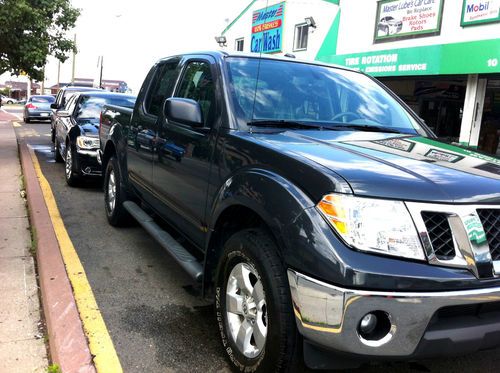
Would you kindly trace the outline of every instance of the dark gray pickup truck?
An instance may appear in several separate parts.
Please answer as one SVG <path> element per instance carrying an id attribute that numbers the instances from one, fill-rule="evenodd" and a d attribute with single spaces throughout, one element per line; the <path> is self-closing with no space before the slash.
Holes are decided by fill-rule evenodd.
<path id="1" fill-rule="evenodd" d="M 99 157 L 105 171 L 105 210 L 110 224 L 118 226 L 134 217 L 213 298 L 223 349 L 236 370 L 265 372 L 290 370 L 303 363 L 312 368 L 352 367 L 373 359 L 410 359 L 468 353 L 500 345 L 500 159 L 439 142 L 423 122 L 397 97 L 372 78 L 348 69 L 290 59 L 209 52 L 164 58 L 154 65 L 142 86 L 134 110 L 107 105 L 101 115 Z"/>

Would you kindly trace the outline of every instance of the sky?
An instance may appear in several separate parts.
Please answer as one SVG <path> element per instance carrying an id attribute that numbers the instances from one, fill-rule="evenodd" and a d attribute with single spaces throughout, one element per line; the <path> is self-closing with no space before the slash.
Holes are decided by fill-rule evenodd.
<path id="1" fill-rule="evenodd" d="M 76 34 L 78 53 L 76 57 L 76 78 L 96 78 L 98 71 L 97 65 L 99 56 L 103 55 L 103 79 L 124 80 L 136 94 L 139 90 L 143 80 L 153 64 L 160 58 L 184 52 L 220 49 L 214 38 L 249 4 L 250 0 L 139 0 L 72 0 L 73 6 L 81 9 L 81 15 L 75 27 L 68 36 L 72 38 Z M 49 56 L 46 68 L 46 87 L 57 83 L 57 61 Z M 67 82 L 71 81 L 72 57 L 61 65 L 60 82 Z M 11 80 L 9 75 L 3 74 L 0 81 Z"/>

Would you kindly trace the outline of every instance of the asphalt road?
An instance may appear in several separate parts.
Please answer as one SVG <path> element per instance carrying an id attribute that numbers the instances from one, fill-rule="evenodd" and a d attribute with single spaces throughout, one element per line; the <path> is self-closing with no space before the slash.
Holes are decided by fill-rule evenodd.
<path id="1" fill-rule="evenodd" d="M 35 149 L 43 172 L 51 186 L 67 230 L 80 258 L 125 372 L 212 372 L 229 371 L 218 337 L 212 306 L 200 298 L 190 279 L 141 227 L 133 227 L 117 229 L 108 225 L 105 216 L 100 182 L 87 183 L 80 188 L 71 188 L 66 185 L 63 174 L 63 165 L 55 162 L 49 133 L 50 125 L 46 123 L 23 124 L 20 120 L 16 130 L 18 137 L 23 139 Z M 361 372 L 492 372 L 500 370 L 500 348 L 468 356 L 411 363 L 385 363 L 356 370 Z M 9 111 L 20 115 L 19 111 L 3 107 Z"/>

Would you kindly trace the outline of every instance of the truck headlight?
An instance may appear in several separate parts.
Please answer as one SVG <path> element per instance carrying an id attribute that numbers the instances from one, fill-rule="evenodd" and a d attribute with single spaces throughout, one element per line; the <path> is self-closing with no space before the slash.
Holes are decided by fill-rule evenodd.
<path id="1" fill-rule="evenodd" d="M 351 246 L 363 251 L 367 251 L 414 259 L 425 260 L 425 255 L 412 219 L 404 203 L 400 201 L 395 201 L 356 197 L 342 194 L 330 194 L 323 197 L 316 207 L 345 242 Z"/>
<path id="2" fill-rule="evenodd" d="M 87 149 L 89 150 L 99 148 L 100 144 L 99 139 L 100 138 L 83 136 L 78 136 L 76 141 L 77 145 L 80 149 Z"/>

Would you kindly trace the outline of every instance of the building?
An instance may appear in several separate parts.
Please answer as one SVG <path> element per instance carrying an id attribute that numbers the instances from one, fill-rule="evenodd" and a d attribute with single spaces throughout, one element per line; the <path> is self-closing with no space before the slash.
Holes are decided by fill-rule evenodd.
<path id="1" fill-rule="evenodd" d="M 4 84 L 0 84 L 0 89 L 8 88 L 10 92 L 10 97 L 11 97 L 17 100 L 24 100 L 27 98 L 28 84 L 27 82 L 10 81 L 6 81 Z M 37 91 L 40 90 L 40 85 L 36 83 L 32 82 L 31 87 L 31 95 L 37 94 Z"/>
<path id="2" fill-rule="evenodd" d="M 129 87 L 125 81 L 117 80 L 102 80 L 102 88 L 112 92 L 116 92 L 125 93 L 129 91 Z M 91 87 L 96 86 L 94 79 L 84 78 L 75 78 L 74 83 L 61 83 L 54 85 L 50 87 L 52 94 L 57 94 L 58 90 L 62 87 L 71 85 L 78 86 Z"/>
<path id="3" fill-rule="evenodd" d="M 500 0 L 296 0 L 276 1 L 254 0 L 222 31 L 228 49 L 252 52 L 292 54 L 301 59 L 322 61 L 361 70 L 376 77 L 394 91 L 428 124 L 441 139 L 500 155 Z M 225 41 L 219 38 L 220 45 Z"/>

